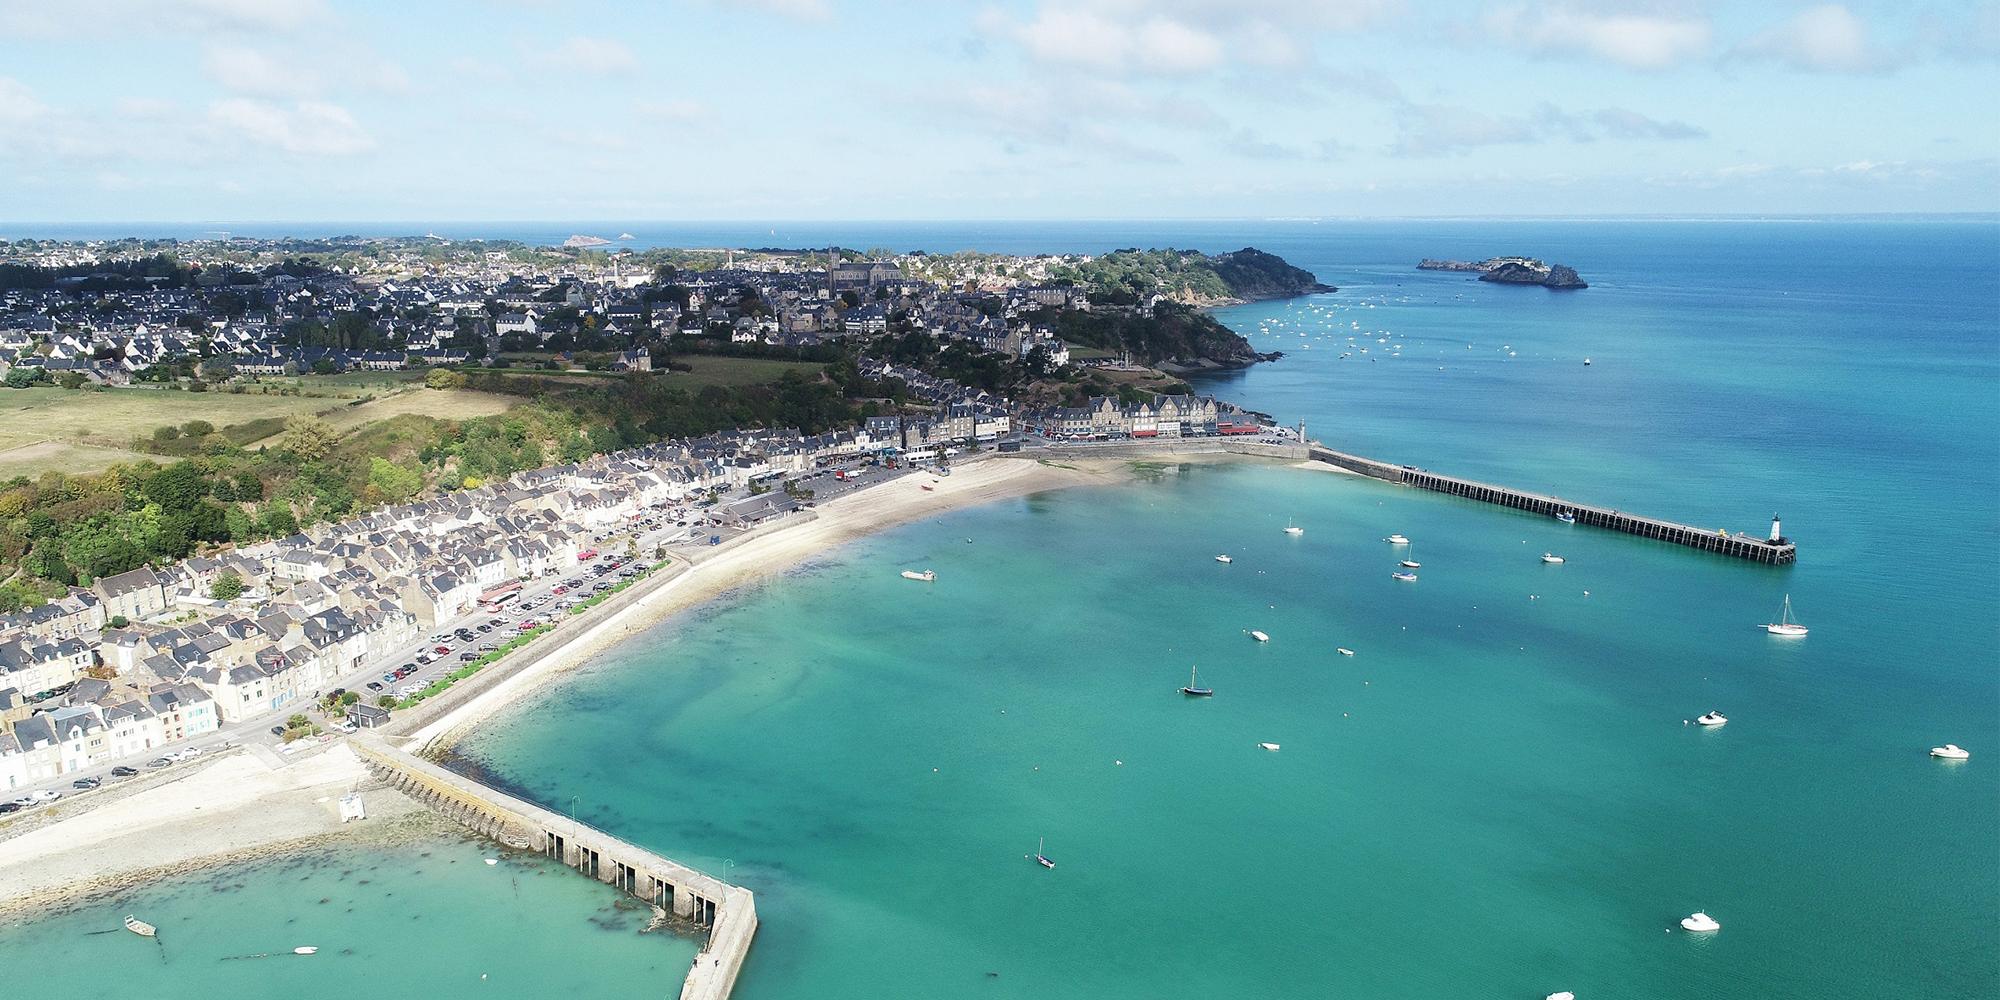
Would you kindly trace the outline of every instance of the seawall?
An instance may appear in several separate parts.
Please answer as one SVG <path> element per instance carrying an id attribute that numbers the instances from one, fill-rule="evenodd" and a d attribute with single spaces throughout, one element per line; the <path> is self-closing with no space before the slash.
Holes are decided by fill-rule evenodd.
<path id="1" fill-rule="evenodd" d="M 428 807 L 482 835 L 517 849 L 535 851 L 707 930 L 708 938 L 686 975 L 678 995 L 684 1000 L 728 1000 L 742 968 L 758 926 L 754 894 L 562 815 L 484 785 L 393 747 L 372 732 L 353 736 L 348 742 L 359 759 L 381 780 Z"/>

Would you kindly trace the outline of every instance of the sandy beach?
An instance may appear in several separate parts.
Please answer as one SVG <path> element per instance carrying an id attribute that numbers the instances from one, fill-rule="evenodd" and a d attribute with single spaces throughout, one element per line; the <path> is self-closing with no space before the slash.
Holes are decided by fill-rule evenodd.
<path id="1" fill-rule="evenodd" d="M 265 755 L 240 751 L 201 765 L 197 773 L 79 813 L 0 842 L 0 914 L 109 890 L 139 880 L 185 872 L 209 862 L 270 851 L 304 840 L 375 836 L 422 809 L 415 802 L 376 783 L 345 744 L 278 767 Z M 339 797 L 362 788 L 369 818 L 343 825 L 338 814 Z"/>
<path id="2" fill-rule="evenodd" d="M 1052 464 L 1030 460 L 992 458 L 961 464 L 947 478 L 915 473 L 821 505 L 813 518 L 747 541 L 722 554 L 699 562 L 692 570 L 664 584 L 621 613 L 595 625 L 572 644 L 416 731 L 408 744 L 434 753 L 447 749 L 467 727 L 516 702 L 541 685 L 677 613 L 710 600 L 730 590 L 785 571 L 814 556 L 852 540 L 886 528 L 955 510 L 1051 489 L 1116 482 L 1129 475 L 1129 462 L 1121 460 L 1064 461 Z M 674 553 L 698 558 L 706 554 L 697 549 Z"/>
<path id="3" fill-rule="evenodd" d="M 374 781 L 348 747 L 339 745 L 289 762 L 267 752 L 240 751 L 199 765 L 195 773 L 88 808 L 0 842 L 0 913 L 101 893 L 136 881 L 186 872 L 202 865 L 331 839 L 376 836 L 423 811 L 420 805 Z M 619 614 L 595 625 L 571 645 L 434 721 L 407 741 L 410 746 L 447 747 L 453 734 L 526 696 L 546 681 L 674 614 L 870 533 L 937 514 L 1050 489 L 1115 482 L 1129 474 L 1129 463 L 1117 460 L 1066 461 L 1054 464 L 1014 459 L 985 459 L 962 464 L 949 476 L 911 475 L 820 505 L 814 518 L 783 526 L 715 555 L 695 549 L 678 554 L 700 562 Z M 356 788 L 364 790 L 369 819 L 344 825 L 338 819 L 338 798 Z"/>

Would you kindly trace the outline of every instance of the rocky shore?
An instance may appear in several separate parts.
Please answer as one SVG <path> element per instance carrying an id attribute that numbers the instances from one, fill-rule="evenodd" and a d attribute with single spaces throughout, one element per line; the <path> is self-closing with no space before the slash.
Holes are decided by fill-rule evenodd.
<path id="1" fill-rule="evenodd" d="M 1560 264 L 1548 264 L 1538 259 L 1521 257 L 1497 257 L 1479 261 L 1425 259 L 1419 262 L 1418 269 L 1477 273 L 1481 281 L 1505 284 L 1537 285 L 1558 290 L 1582 289 L 1589 287 L 1572 267 Z"/>

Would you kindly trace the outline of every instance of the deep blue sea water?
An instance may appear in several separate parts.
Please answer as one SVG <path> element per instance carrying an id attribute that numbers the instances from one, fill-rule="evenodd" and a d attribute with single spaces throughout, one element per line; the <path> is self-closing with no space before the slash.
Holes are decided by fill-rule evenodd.
<path id="1" fill-rule="evenodd" d="M 1345 450 L 1705 525 L 1761 532 L 1776 511 L 1801 549 L 1797 566 L 1772 569 L 1343 476 L 1266 468 L 1174 468 L 1132 488 L 1066 491 L 953 514 L 870 538 L 662 627 L 482 730 L 466 750 L 525 793 L 681 859 L 757 889 L 763 923 L 741 997 L 1538 997 L 1561 988 L 1589 997 L 1989 996 L 2000 991 L 2000 225 L 1934 221 L 1217 223 L 933 226 L 683 228 L 679 242 L 1097 251 L 1118 246 L 1262 247 L 1310 269 L 1339 293 L 1223 310 L 1222 319 L 1286 359 L 1201 383 Z M 1413 270 L 1420 257 L 1524 253 L 1575 265 L 1594 287 L 1569 294 Z M 1787 593 L 1813 634 L 1789 643 L 1761 633 Z M 1422 580 L 1395 584 L 1386 533 L 1412 536 Z M 1192 662 L 1219 693 L 1202 703 L 1175 694 Z M 1708 939 L 1671 929 L 1695 908 L 1725 925 Z M 1949 739 L 1975 754 L 1956 766 L 1924 754 Z M 1708 708 L 1732 717 L 1719 731 L 1682 724 Z M 930 588 L 894 576 L 911 565 L 940 571 Z M 1057 870 L 1025 860 L 1043 836 Z"/>

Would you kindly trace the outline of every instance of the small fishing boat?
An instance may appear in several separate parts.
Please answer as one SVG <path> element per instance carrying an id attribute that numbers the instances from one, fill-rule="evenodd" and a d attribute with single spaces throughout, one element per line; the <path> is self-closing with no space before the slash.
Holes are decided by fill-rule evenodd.
<path id="1" fill-rule="evenodd" d="M 1044 846 L 1045 838 L 1038 838 L 1038 847 L 1036 852 L 1034 858 L 1040 865 L 1048 869 L 1054 869 L 1056 866 L 1054 862 L 1044 854 Z"/>
<path id="2" fill-rule="evenodd" d="M 1573 512 L 1565 510 L 1557 513 L 1555 517 L 1559 522 L 1567 524 L 1576 524 L 1576 518 Z"/>
<path id="3" fill-rule="evenodd" d="M 1780 620 L 1776 623 L 1768 623 L 1763 626 L 1769 634 L 1784 637 L 1802 637 L 1808 634 L 1808 629 L 1793 619 L 1789 601 L 1788 593 L 1784 599 Z"/>
<path id="4" fill-rule="evenodd" d="M 1344 647 L 1337 647 L 1337 653 L 1343 656 L 1351 657 L 1356 655 L 1354 650 Z"/>
<path id="5" fill-rule="evenodd" d="M 1234 562 L 1233 561 L 1232 557 L 1226 554 L 1219 554 L 1214 557 L 1217 562 L 1226 564 Z"/>
<path id="6" fill-rule="evenodd" d="M 936 573 L 932 570 L 917 571 L 905 570 L 900 573 L 902 578 L 921 582 L 934 582 L 936 578 Z"/>
<path id="7" fill-rule="evenodd" d="M 1409 582 L 1415 582 L 1418 578 L 1416 573 L 1407 571 L 1398 571 L 1392 573 L 1392 577 L 1398 581 Z"/>
<path id="8" fill-rule="evenodd" d="M 1717 711 L 1712 710 L 1700 716 L 1695 720 L 1699 725 L 1711 727 L 1724 725 L 1728 721 L 1726 717 Z"/>
<path id="9" fill-rule="evenodd" d="M 1584 366 L 1592 366 L 1592 360 L 1588 357 L 1583 360 Z"/>
<path id="10" fill-rule="evenodd" d="M 1405 536 L 1399 533 L 1395 533 L 1385 538 L 1384 541 L 1396 545 L 1405 545 L 1409 544 L 1409 539 Z"/>
<path id="11" fill-rule="evenodd" d="M 1710 916 L 1702 912 L 1696 912 L 1680 921 L 1681 926 L 1686 930 L 1697 932 L 1713 932 L 1720 930 L 1720 924 Z"/>
<path id="12" fill-rule="evenodd" d="M 1268 642 L 1270 638 L 1268 634 L 1260 630 L 1247 630 L 1247 634 L 1256 641 L 1261 643 Z"/>
<path id="13" fill-rule="evenodd" d="M 1191 675 L 1190 684 L 1180 689 L 1183 694 L 1190 697 L 1212 697 L 1214 693 L 1212 688 L 1198 686 L 1198 677 L 1195 668 L 1191 666 Z"/>
<path id="14" fill-rule="evenodd" d="M 157 927 L 128 914 L 123 919 L 124 928 L 135 934 L 145 937 L 155 937 L 157 933 Z"/>
<path id="15" fill-rule="evenodd" d="M 1965 760 L 1969 758 L 1969 752 L 1953 744 L 1948 743 L 1942 746 L 1931 748 L 1930 753 L 1932 757 L 1949 760 Z"/>
<path id="16" fill-rule="evenodd" d="M 293 948 L 293 954 L 303 956 L 315 955 L 318 949 L 316 946 L 301 946 Z"/>
<path id="17" fill-rule="evenodd" d="M 1547 564 L 1562 564 L 1566 562 L 1565 558 L 1546 551 L 1541 557 L 1541 561 Z"/>
<path id="18" fill-rule="evenodd" d="M 1269 742 L 1261 742 L 1257 744 L 1260 748 L 1270 751 L 1275 752 L 1280 750 L 1280 744 Z"/>
<path id="19" fill-rule="evenodd" d="M 1284 530 L 1287 535 L 1298 536 L 1304 533 L 1304 528 L 1291 523 L 1288 517 L 1288 525 Z"/>

